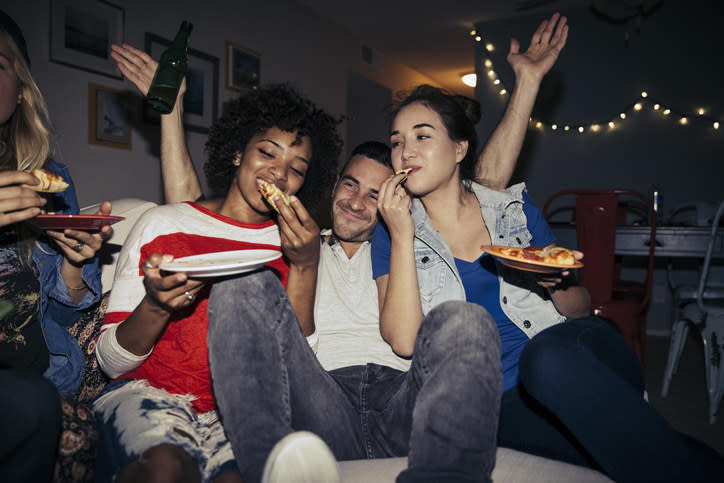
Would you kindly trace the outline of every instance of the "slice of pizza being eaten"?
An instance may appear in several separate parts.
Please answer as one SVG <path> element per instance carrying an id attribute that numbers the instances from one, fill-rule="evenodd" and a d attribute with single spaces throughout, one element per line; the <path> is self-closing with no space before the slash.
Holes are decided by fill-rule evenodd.
<path id="1" fill-rule="evenodd" d="M 40 183 L 36 185 L 31 185 L 23 184 L 22 186 L 39 192 L 54 193 L 61 192 L 67 189 L 69 185 L 61 176 L 44 169 L 35 169 L 27 171 L 27 172 L 33 175 L 40 180 Z"/>
<path id="2" fill-rule="evenodd" d="M 291 203 L 287 195 L 280 189 L 276 185 L 267 182 L 261 179 L 257 179 L 257 185 L 260 192 L 264 198 L 275 211 L 280 212 L 274 200 L 275 197 L 278 196 L 288 205 Z"/>

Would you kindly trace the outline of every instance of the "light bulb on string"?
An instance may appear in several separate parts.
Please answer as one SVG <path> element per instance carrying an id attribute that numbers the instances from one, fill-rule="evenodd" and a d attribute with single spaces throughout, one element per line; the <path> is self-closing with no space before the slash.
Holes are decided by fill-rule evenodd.
<path id="1" fill-rule="evenodd" d="M 651 98 L 647 89 L 639 92 L 639 100 L 630 104 L 617 115 L 620 120 L 627 120 L 627 110 L 641 111 L 647 108 L 656 111 L 661 111 L 663 115 L 677 118 L 677 124 L 682 125 L 692 124 L 700 119 L 707 121 L 712 128 L 718 131 L 720 126 L 720 121 L 711 117 L 705 107 L 697 107 L 691 110 L 691 117 L 685 115 L 685 111 L 675 111 L 670 108 L 664 108 L 661 103 Z M 494 44 L 490 42 L 484 42 L 484 48 L 485 58 L 483 64 L 488 72 L 488 77 L 491 84 L 497 88 L 499 96 L 504 96 L 509 93 L 493 68 L 493 61 L 488 54 L 496 50 Z M 592 122 L 579 124 L 574 130 L 582 133 L 589 131 L 596 133 L 601 131 L 601 124 L 605 124 L 611 129 L 618 128 L 617 122 L 612 121 L 602 123 Z M 562 127 L 558 124 L 550 124 L 551 130 L 569 132 L 571 128 L 568 124 Z M 481 37 L 475 30 L 470 32 L 471 36 L 475 35 L 476 41 L 481 42 Z M 539 129 L 545 129 L 545 123 L 537 122 L 534 126 Z"/>

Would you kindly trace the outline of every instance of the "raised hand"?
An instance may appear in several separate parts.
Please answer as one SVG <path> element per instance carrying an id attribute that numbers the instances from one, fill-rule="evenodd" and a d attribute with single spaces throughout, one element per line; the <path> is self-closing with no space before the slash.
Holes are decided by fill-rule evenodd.
<path id="1" fill-rule="evenodd" d="M 510 48 L 507 59 L 517 76 L 525 72 L 540 80 L 553 66 L 566 43 L 568 32 L 567 17 L 561 17 L 559 13 L 554 13 L 550 19 L 543 21 L 533 35 L 528 50 L 520 54 L 520 43 L 515 38 L 511 39 Z"/>
<path id="2" fill-rule="evenodd" d="M 38 192 L 22 186 L 22 184 L 35 185 L 40 181 L 33 175 L 29 173 L 21 171 L 2 171 L 0 174 L 0 227 L 26 220 L 32 218 L 40 213 L 40 208 L 47 203 L 47 199 L 38 194 Z"/>
<path id="3" fill-rule="evenodd" d="M 146 53 L 127 44 L 117 45 L 115 44 L 111 46 L 111 56 L 116 62 L 123 75 L 136 86 L 142 95 L 146 96 L 150 88 L 151 83 L 158 65 L 159 64 Z M 178 96 L 180 97 L 185 93 L 186 87 L 185 77 L 180 87 Z"/>

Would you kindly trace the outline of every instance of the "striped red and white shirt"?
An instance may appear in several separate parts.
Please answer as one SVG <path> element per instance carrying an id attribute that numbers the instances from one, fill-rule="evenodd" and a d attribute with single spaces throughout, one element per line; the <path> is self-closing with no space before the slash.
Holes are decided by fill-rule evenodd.
<path id="1" fill-rule="evenodd" d="M 115 339 L 115 327 L 126 319 L 146 295 L 141 264 L 153 253 L 170 254 L 176 258 L 217 252 L 256 249 L 269 249 L 281 251 L 278 227 L 273 220 L 258 224 L 243 223 L 215 213 L 197 204 L 188 202 L 161 206 L 149 210 L 139 219 L 126 240 L 121 251 L 102 331 L 96 349 L 101 368 L 111 377 L 122 379 L 145 379 L 153 386 L 178 394 L 196 395 L 195 410 L 205 412 L 216 408 L 211 385 L 207 344 L 209 284 L 198 293 L 192 311 L 173 314 L 163 334 L 149 354 L 139 357 L 125 350 Z M 278 275 L 285 287 L 290 269 L 280 257 L 266 265 Z"/>

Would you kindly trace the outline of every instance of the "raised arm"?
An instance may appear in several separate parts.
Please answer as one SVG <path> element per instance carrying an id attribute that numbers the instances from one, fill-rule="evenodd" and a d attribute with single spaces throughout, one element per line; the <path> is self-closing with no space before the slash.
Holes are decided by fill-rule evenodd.
<path id="1" fill-rule="evenodd" d="M 567 19 L 556 13 L 548 20 L 544 20 L 533 35 L 528 50 L 519 54 L 520 44 L 516 39 L 511 39 L 510 50 L 507 59 L 515 74 L 515 85 L 505 112 L 501 121 L 490 137 L 480 155 L 476 173 L 476 181 L 492 189 L 499 190 L 506 187 L 512 176 L 523 142 L 529 121 L 542 79 L 553 66 L 566 42 L 568 33 Z"/>
<path id="2" fill-rule="evenodd" d="M 161 167 L 164 190 L 164 196 L 167 203 L 197 200 L 202 194 L 200 183 L 188 151 L 183 129 L 183 98 L 186 88 L 185 78 L 179 92 L 173 111 L 166 115 L 161 115 Z M 127 44 L 113 45 L 111 55 L 116 62 L 123 75 L 131 81 L 145 97 L 148 91 L 158 64 L 147 54 Z"/>

